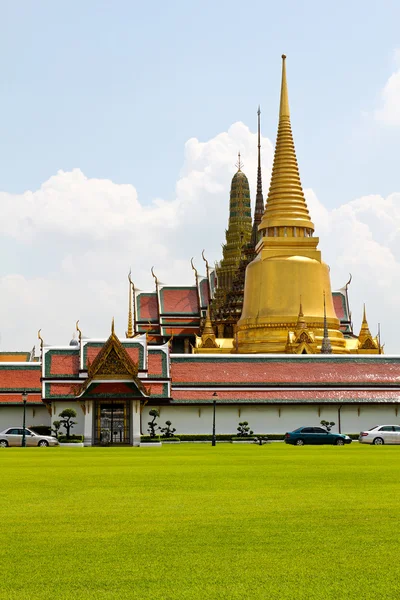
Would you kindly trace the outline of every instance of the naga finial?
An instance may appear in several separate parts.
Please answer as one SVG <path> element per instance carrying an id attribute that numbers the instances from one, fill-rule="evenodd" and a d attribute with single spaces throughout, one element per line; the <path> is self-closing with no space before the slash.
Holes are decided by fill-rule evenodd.
<path id="1" fill-rule="evenodd" d="M 192 256 L 191 261 L 191 266 L 195 274 L 196 280 L 198 277 L 198 272 L 195 266 L 194 267 L 193 258 Z"/>
<path id="2" fill-rule="evenodd" d="M 133 282 L 131 278 L 131 268 L 128 275 L 128 280 L 131 285 L 134 286 Z"/>
<path id="3" fill-rule="evenodd" d="M 41 329 L 39 329 L 38 332 L 38 338 L 40 341 L 40 347 L 41 351 L 43 351 L 44 341 L 41 335 Z"/>
<path id="4" fill-rule="evenodd" d="M 79 344 L 80 342 L 81 344 L 82 334 L 82 333 L 79 327 L 79 320 L 77 320 L 76 323 L 76 330 L 78 333 Z"/>
<path id="5" fill-rule="evenodd" d="M 346 291 L 347 289 L 350 284 L 352 280 L 352 275 L 353 274 L 349 273 L 349 279 L 347 283 L 346 283 L 344 287 L 345 287 Z"/>
<path id="6" fill-rule="evenodd" d="M 204 254 L 205 250 L 203 248 L 202 253 L 202 258 L 206 265 L 206 269 L 208 270 L 209 268 L 209 264 Z"/>
<path id="7" fill-rule="evenodd" d="M 151 269 L 151 273 L 155 281 L 156 286 L 158 286 L 158 279 L 154 272 L 154 268 L 152 265 Z"/>

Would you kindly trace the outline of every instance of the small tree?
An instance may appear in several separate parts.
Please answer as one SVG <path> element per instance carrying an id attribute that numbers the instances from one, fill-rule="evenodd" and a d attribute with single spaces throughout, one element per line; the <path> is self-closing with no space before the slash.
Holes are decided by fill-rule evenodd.
<path id="1" fill-rule="evenodd" d="M 321 420 L 320 424 L 327 429 L 328 432 L 330 432 L 332 428 L 335 424 L 335 422 L 330 422 L 325 420 Z"/>
<path id="2" fill-rule="evenodd" d="M 59 433 L 60 427 L 61 429 L 62 424 L 60 420 L 57 420 L 53 421 L 53 428 L 51 431 L 55 436 L 58 440 Z"/>
<path id="3" fill-rule="evenodd" d="M 268 438 L 266 437 L 258 436 L 260 437 L 255 437 L 254 442 L 255 444 L 262 445 L 266 444 L 268 442 Z"/>
<path id="4" fill-rule="evenodd" d="M 152 421 L 148 422 L 148 430 L 150 437 L 155 437 L 156 435 L 156 428 L 160 429 L 157 425 L 156 420 L 159 416 L 159 412 L 157 409 L 153 409 L 149 411 L 149 415 L 153 417 Z"/>
<path id="5" fill-rule="evenodd" d="M 238 431 L 237 436 L 240 437 L 246 437 L 253 434 L 254 433 L 250 428 L 247 421 L 245 421 L 239 423 L 239 427 L 237 429 Z"/>
<path id="6" fill-rule="evenodd" d="M 66 437 L 69 438 L 70 436 L 70 431 L 77 422 L 71 419 L 76 418 L 77 414 L 75 410 L 70 408 L 67 408 L 62 411 L 59 415 L 61 418 L 60 424 L 66 429 Z"/>
<path id="7" fill-rule="evenodd" d="M 165 422 L 166 427 L 160 428 L 162 435 L 162 437 L 169 438 L 173 437 L 176 430 L 176 428 L 171 428 L 172 423 L 169 420 Z"/>

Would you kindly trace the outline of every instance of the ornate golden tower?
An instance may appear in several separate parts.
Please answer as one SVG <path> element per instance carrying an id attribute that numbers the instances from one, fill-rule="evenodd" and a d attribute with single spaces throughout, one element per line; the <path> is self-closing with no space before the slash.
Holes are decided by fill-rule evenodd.
<path id="1" fill-rule="evenodd" d="M 286 351 L 290 332 L 296 332 L 300 298 L 309 337 L 313 342 L 313 351 L 320 352 L 324 333 L 324 292 L 326 301 L 326 328 L 333 353 L 346 353 L 345 340 L 339 328 L 340 324 L 334 310 L 328 266 L 321 261 L 321 253 L 317 248 L 319 239 L 313 236 L 314 228 L 306 203 L 300 179 L 291 129 L 286 74 L 285 55 L 282 59 L 282 79 L 278 130 L 271 181 L 265 210 L 259 229 L 261 239 L 257 246 L 257 257 L 247 266 L 243 310 L 237 326 L 237 344 L 239 353 L 281 353 Z"/>

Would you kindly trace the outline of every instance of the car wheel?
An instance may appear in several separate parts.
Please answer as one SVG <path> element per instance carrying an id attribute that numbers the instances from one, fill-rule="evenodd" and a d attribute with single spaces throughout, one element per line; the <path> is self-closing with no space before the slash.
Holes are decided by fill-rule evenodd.
<path id="1" fill-rule="evenodd" d="M 344 444 L 344 440 L 341 438 L 340 438 L 336 440 L 335 445 L 339 446 L 343 446 Z"/>
<path id="2" fill-rule="evenodd" d="M 38 446 L 42 447 L 46 447 L 49 446 L 48 442 L 45 440 L 41 440 L 40 442 L 39 440 Z"/>
<path id="3" fill-rule="evenodd" d="M 383 438 L 378 437 L 373 440 L 373 445 L 383 445 L 384 443 L 384 442 Z"/>
<path id="4" fill-rule="evenodd" d="M 0 447 L 8 447 L 8 442 L 5 440 L 0 440 Z"/>
<path id="5" fill-rule="evenodd" d="M 303 446 L 304 445 L 304 441 L 301 439 L 299 439 L 297 440 L 295 445 L 299 446 Z"/>

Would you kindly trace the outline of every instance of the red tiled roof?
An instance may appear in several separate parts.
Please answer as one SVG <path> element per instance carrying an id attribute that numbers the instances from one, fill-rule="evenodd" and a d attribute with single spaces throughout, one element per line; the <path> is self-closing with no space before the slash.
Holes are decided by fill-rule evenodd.
<path id="1" fill-rule="evenodd" d="M 229 401 L 234 402 L 242 400 L 261 401 L 316 401 L 354 401 L 358 400 L 395 401 L 400 401 L 400 394 L 395 391 L 377 391 L 373 390 L 369 391 L 351 390 L 294 390 L 283 390 L 247 391 L 242 390 L 226 391 L 218 390 L 217 397 L 213 396 L 214 391 L 206 390 L 173 390 L 172 394 L 173 400 L 211 400 L 209 401 L 217 400 L 218 402 Z"/>
<path id="2" fill-rule="evenodd" d="M 27 390 L 32 389 L 41 390 L 41 367 L 38 363 L 38 366 L 26 368 L 21 364 L 21 366 L 9 367 L 0 369 L 0 390 Z"/>
<path id="3" fill-rule="evenodd" d="M 79 357 L 78 353 L 67 352 L 64 354 L 51 355 L 51 360 L 50 371 L 49 376 L 56 375 L 73 375 L 79 373 Z M 46 359 L 48 358 L 46 355 Z"/>
<path id="4" fill-rule="evenodd" d="M 138 321 L 149 321 L 147 320 L 158 322 L 159 319 L 158 310 L 157 298 L 156 293 L 139 293 L 136 297 L 136 305 L 137 317 Z"/>
<path id="5" fill-rule="evenodd" d="M 199 314 L 198 294 L 196 287 L 183 287 L 179 288 L 169 287 L 164 287 L 160 289 L 161 311 L 162 313 L 173 314 Z"/>
<path id="6" fill-rule="evenodd" d="M 23 403 L 22 397 L 21 393 L 0 394 L 0 404 L 10 403 L 21 404 Z M 42 399 L 41 394 L 37 393 L 29 393 L 27 397 L 27 404 L 33 404 L 42 403 Z"/>
<path id="7" fill-rule="evenodd" d="M 171 369 L 173 384 L 210 384 L 214 383 L 221 384 L 278 384 L 282 383 L 299 384 L 333 384 L 337 383 L 346 384 L 373 384 L 400 383 L 400 362 L 388 362 L 381 360 L 375 362 L 346 359 L 347 360 L 293 360 L 287 359 L 282 361 L 269 359 L 227 360 L 217 358 L 201 360 L 180 359 L 171 354 Z"/>

